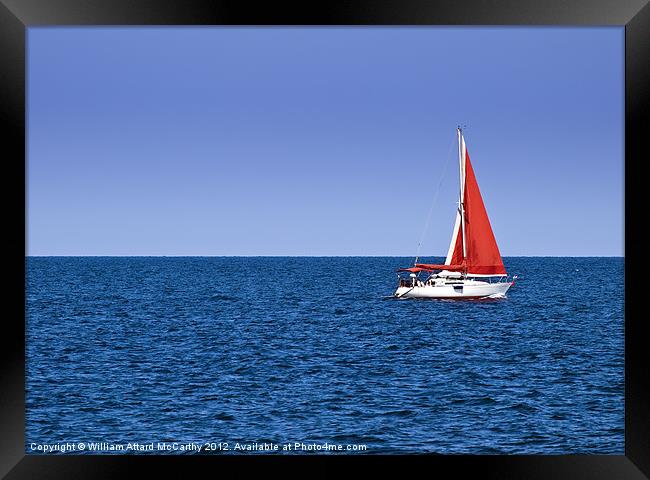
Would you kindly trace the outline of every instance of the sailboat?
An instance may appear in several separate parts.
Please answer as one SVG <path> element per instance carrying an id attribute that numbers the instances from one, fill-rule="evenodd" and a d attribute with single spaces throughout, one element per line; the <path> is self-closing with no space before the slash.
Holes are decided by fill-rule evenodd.
<path id="1" fill-rule="evenodd" d="M 486 298 L 503 298 L 508 290 L 514 283 L 515 276 L 511 281 L 508 276 L 493 233 L 472 166 L 461 127 L 457 127 L 458 145 L 459 175 L 460 182 L 458 206 L 452 237 L 444 264 L 429 264 L 417 263 L 417 257 L 413 267 L 397 269 L 399 286 L 393 296 L 399 298 L 479 299 Z"/>

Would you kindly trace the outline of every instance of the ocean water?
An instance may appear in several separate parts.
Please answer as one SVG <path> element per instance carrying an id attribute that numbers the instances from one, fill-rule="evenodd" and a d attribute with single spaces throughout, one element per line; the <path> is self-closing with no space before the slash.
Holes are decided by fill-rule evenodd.
<path id="1" fill-rule="evenodd" d="M 34 445 L 101 442 L 120 445 L 165 442 L 208 444 L 200 453 L 238 453 L 234 445 L 273 444 L 341 445 L 368 453 L 571 454 L 624 454 L 624 267 L 622 258 L 505 258 L 507 270 L 520 276 L 505 299 L 476 301 L 406 300 L 387 299 L 396 288 L 395 268 L 410 265 L 412 258 L 362 257 L 28 257 L 27 262 L 26 329 L 26 453 L 40 454 Z"/>

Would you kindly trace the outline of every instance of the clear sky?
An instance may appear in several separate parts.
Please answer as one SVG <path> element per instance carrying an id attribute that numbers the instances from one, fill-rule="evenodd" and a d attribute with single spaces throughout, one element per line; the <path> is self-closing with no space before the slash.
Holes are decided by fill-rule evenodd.
<path id="1" fill-rule="evenodd" d="M 458 184 L 455 126 L 466 125 L 465 139 L 502 256 L 623 256 L 624 200 L 624 31 L 622 27 L 584 28 L 443 28 L 439 27 L 359 28 L 32 28 L 28 30 L 27 254 L 42 255 L 415 255 L 434 196 L 435 202 L 420 254 L 445 256 L 452 232 Z"/>

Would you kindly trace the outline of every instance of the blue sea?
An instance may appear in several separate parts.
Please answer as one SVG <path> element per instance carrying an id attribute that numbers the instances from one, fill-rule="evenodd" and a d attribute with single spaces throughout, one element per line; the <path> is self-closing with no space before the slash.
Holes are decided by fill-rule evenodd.
<path id="1" fill-rule="evenodd" d="M 412 264 L 413 258 L 377 257 L 28 257 L 26 304 L 26 453 L 45 453 L 38 445 L 84 444 L 71 453 L 185 453 L 179 449 L 157 449 L 158 445 L 202 445 L 201 450 L 185 450 L 190 453 L 261 453 L 263 444 L 279 445 L 278 453 L 332 453 L 331 445 L 342 446 L 342 453 L 389 454 L 415 453 L 476 454 L 624 454 L 624 262 L 622 258 L 505 257 L 507 272 L 520 275 L 505 299 L 476 301 L 414 300 L 389 298 L 396 288 L 395 268 Z M 96 451 L 93 443 L 114 445 L 154 445 L 155 450 Z"/>

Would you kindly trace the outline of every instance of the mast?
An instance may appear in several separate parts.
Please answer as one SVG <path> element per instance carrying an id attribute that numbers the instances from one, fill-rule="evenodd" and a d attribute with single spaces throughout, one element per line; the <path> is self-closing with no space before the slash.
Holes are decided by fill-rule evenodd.
<path id="1" fill-rule="evenodd" d="M 466 247 L 465 222 L 464 201 L 463 195 L 465 175 L 463 162 L 462 141 L 462 131 L 459 125 L 457 129 L 458 139 L 459 167 L 459 181 L 460 185 L 459 196 L 459 209 L 461 220 L 462 241 L 463 255 L 463 260 L 465 260 L 467 256 Z"/>

